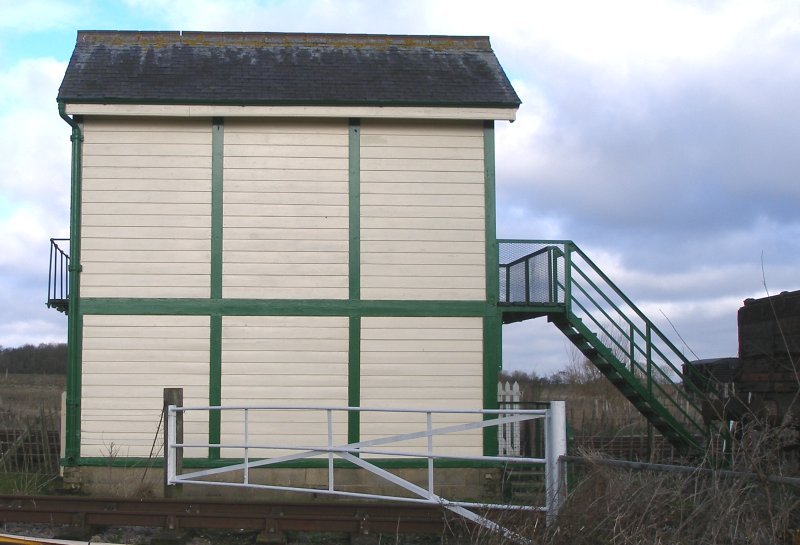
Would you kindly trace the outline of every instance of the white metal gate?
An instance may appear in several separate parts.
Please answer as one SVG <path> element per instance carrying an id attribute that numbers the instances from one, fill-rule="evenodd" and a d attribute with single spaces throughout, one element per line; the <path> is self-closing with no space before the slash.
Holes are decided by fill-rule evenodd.
<path id="1" fill-rule="evenodd" d="M 563 401 L 552 401 L 548 409 L 530 410 L 510 410 L 379 409 L 358 407 L 282 406 L 204 406 L 188 407 L 168 406 L 167 417 L 166 480 L 168 485 L 224 486 L 306 493 L 368 499 L 435 504 L 525 544 L 527 540 L 472 510 L 482 508 L 545 511 L 548 523 L 555 518 L 565 495 L 564 477 L 559 460 L 566 452 L 565 405 Z M 545 506 L 449 500 L 436 492 L 434 473 L 436 460 L 453 460 L 468 464 L 476 462 L 492 462 L 500 464 L 540 464 L 545 466 Z M 436 439 L 443 436 L 522 422 L 535 419 L 545 419 L 545 458 L 529 458 L 517 456 L 480 456 L 443 453 Z M 312 411 L 327 423 L 327 437 L 324 444 L 288 445 L 275 438 L 275 442 L 254 442 L 250 431 L 252 414 L 273 411 Z M 424 415 L 425 424 L 415 431 L 343 444 L 334 441 L 334 416 L 345 412 Z M 194 443 L 184 442 L 176 433 L 179 421 L 186 413 L 211 411 L 240 413 L 241 441 L 226 444 Z M 258 484 L 251 481 L 250 470 L 320 456 L 327 457 L 327 488 Z M 335 480 L 334 461 L 337 457 L 411 493 L 413 497 L 356 492 L 339 489 Z M 242 462 L 216 468 L 183 472 L 178 463 L 185 448 L 217 448 L 241 452 Z M 423 460 L 427 462 L 427 486 L 420 486 L 379 466 L 381 457 Z M 436 417 L 455 415 L 468 422 L 446 425 L 434 425 Z M 257 451 L 285 451 L 274 457 L 253 457 L 252 452 Z M 408 447 L 402 444 L 421 439 L 423 444 Z M 241 478 L 234 479 L 234 472 L 241 472 Z"/>

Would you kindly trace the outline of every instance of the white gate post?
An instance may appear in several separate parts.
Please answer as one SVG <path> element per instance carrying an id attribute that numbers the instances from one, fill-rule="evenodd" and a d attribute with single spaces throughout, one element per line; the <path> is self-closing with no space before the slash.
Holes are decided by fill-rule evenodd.
<path id="1" fill-rule="evenodd" d="M 560 507 L 566 496 L 565 476 L 561 470 L 560 457 L 566 455 L 567 442 L 566 437 L 566 417 L 564 401 L 551 401 L 546 420 L 545 440 L 546 478 L 546 521 L 548 525 L 555 521 Z"/>
<path id="2" fill-rule="evenodd" d="M 167 428 L 167 443 L 165 446 L 167 458 L 166 473 L 166 485 L 173 485 L 177 472 L 176 464 L 177 466 L 176 446 L 176 435 L 175 431 L 177 418 L 176 417 L 176 409 L 175 405 L 169 405 L 167 409 L 166 430 Z"/>

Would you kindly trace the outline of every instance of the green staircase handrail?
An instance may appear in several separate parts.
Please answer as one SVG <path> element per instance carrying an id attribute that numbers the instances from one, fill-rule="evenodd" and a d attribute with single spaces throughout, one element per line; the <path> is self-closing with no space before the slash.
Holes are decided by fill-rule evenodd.
<path id="1" fill-rule="evenodd" d="M 628 386 L 637 390 L 637 394 L 643 398 L 648 399 L 648 404 L 659 417 L 665 420 L 672 431 L 680 436 L 682 443 L 696 449 L 700 448 L 695 437 L 665 408 L 659 398 L 652 397 L 652 388 L 653 384 L 662 394 L 665 399 L 672 400 L 670 394 L 654 381 L 648 381 L 646 388 L 637 378 L 634 373 L 623 366 L 614 370 L 625 379 Z M 579 331 L 582 335 L 606 361 L 612 361 L 617 358 L 610 349 L 594 334 L 571 313 L 567 319 L 572 327 Z M 675 405 L 700 436 L 705 436 L 705 427 L 700 425 L 678 405 Z"/>
<path id="2" fill-rule="evenodd" d="M 662 406 L 666 402 L 684 417 L 684 421 L 690 424 L 701 436 L 706 433 L 705 426 L 700 423 L 674 399 L 674 394 L 664 389 L 661 382 L 653 379 L 653 371 L 657 372 L 666 383 L 676 387 L 675 392 L 689 405 L 699 413 L 700 409 L 693 400 L 678 388 L 676 383 L 657 365 L 651 365 L 647 368 L 643 367 L 637 360 L 631 360 L 630 370 L 625 366 L 614 353 L 612 348 L 598 338 L 594 341 L 591 337 L 587 339 L 596 350 L 600 351 L 607 361 L 616 361 L 620 363 L 616 370 L 620 374 L 625 376 L 629 385 L 636 387 L 642 383 L 636 376 L 634 369 L 639 371 L 647 380 L 646 389 L 641 394 L 652 398 L 654 388 L 661 394 L 660 398 L 651 399 L 651 403 L 657 402 L 663 410 L 668 410 Z M 585 339 L 588 333 L 597 338 L 586 326 L 580 322 L 574 314 L 570 313 L 568 318 L 572 327 L 581 330 Z M 576 302 L 582 310 L 583 305 Z M 602 327 L 597 321 L 592 322 Z"/>
<path id="3" fill-rule="evenodd" d="M 646 319 L 646 327 L 649 333 L 642 332 L 640 328 L 626 317 L 622 311 L 609 298 L 604 297 L 607 303 L 620 313 L 620 317 L 626 321 L 632 331 L 637 331 L 646 342 L 645 348 L 637 345 L 633 339 L 614 322 L 608 312 L 600 306 L 583 286 L 576 282 L 573 276 L 573 286 L 592 302 L 605 318 L 613 323 L 622 336 L 634 346 L 645 358 L 648 367 L 643 367 L 635 357 L 630 358 L 631 372 L 634 368 L 642 373 L 647 380 L 647 393 L 652 394 L 654 388 L 661 394 L 661 398 L 671 406 L 684 417 L 684 420 L 697 430 L 701 434 L 705 433 L 705 427 L 699 423 L 683 408 L 678 400 L 661 386 L 661 381 L 654 379 L 654 374 L 669 384 L 676 386 L 675 393 L 686 403 L 699 413 L 700 409 L 687 393 L 678 388 L 674 380 L 658 365 L 651 365 L 653 360 L 652 352 L 657 353 L 663 362 L 681 378 L 682 374 L 658 347 L 649 342 L 654 332 L 663 339 L 663 335 L 650 321 Z M 608 339 L 605 343 L 597 339 L 606 349 L 608 343 L 621 350 L 625 350 L 616 336 L 609 334 L 606 327 L 586 306 L 581 303 L 579 299 L 572 297 L 572 305 L 577 305 L 584 313 Z M 577 272 L 583 276 L 590 284 L 595 285 L 579 268 L 573 265 L 573 271 Z M 612 358 L 619 361 L 612 348 L 607 355 L 606 359 Z M 694 390 L 694 385 L 690 382 L 683 385 Z M 682 354 L 676 352 L 676 355 L 686 361 Z M 624 368 L 624 363 L 620 362 Z"/>
<path id="4" fill-rule="evenodd" d="M 630 327 L 644 338 L 651 338 L 654 333 L 681 363 L 683 368 L 676 367 L 670 358 L 656 345 L 651 342 L 649 344 L 651 349 L 656 351 L 666 365 L 678 376 L 682 377 L 685 364 L 689 364 L 689 360 L 684 355 L 670 340 L 603 272 L 575 243 L 569 242 L 571 249 L 580 256 L 605 283 L 636 313 L 638 318 L 646 325 L 648 331 L 644 332 L 617 307 L 607 296 L 605 292 L 595 285 L 587 275 L 579 268 L 572 266 L 597 291 L 602 294 L 608 303 L 613 306 Z M 685 385 L 698 395 L 703 394 L 692 382 L 686 382 Z M 658 368 L 659 373 L 664 373 L 662 368 Z M 578 286 L 574 281 L 574 276 L 571 280 Z"/>
<path id="5" fill-rule="evenodd" d="M 561 304 L 563 314 L 571 327 L 614 369 L 613 373 L 626 382 L 626 387 L 644 400 L 649 410 L 657 413 L 660 424 L 674 434 L 680 436 L 683 443 L 693 447 L 698 447 L 695 436 L 707 436 L 707 430 L 698 417 L 700 408 L 691 397 L 703 395 L 691 381 L 684 380 L 683 369 L 690 369 L 688 359 L 573 241 L 565 240 L 503 240 L 498 240 L 499 245 L 517 245 L 524 250 L 531 249 L 499 266 L 505 269 L 506 303 L 538 304 L 555 302 Z M 531 301 L 532 288 L 530 274 L 538 258 L 547 253 L 546 277 L 548 301 Z M 511 269 L 515 267 L 524 266 L 525 301 L 511 300 Z M 591 331 L 596 328 L 600 336 Z"/>

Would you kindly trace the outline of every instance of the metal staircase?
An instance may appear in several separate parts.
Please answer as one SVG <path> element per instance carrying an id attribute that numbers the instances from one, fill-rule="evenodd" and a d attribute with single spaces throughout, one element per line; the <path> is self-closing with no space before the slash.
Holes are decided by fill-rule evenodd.
<path id="1" fill-rule="evenodd" d="M 700 404 L 703 394 L 682 376 L 688 360 L 669 340 L 611 281 L 572 241 L 558 241 L 499 240 L 500 262 L 500 304 L 505 324 L 537 317 L 546 316 L 580 351 L 639 411 L 670 443 L 686 454 L 704 451 L 709 438 L 709 432 L 701 417 Z"/>

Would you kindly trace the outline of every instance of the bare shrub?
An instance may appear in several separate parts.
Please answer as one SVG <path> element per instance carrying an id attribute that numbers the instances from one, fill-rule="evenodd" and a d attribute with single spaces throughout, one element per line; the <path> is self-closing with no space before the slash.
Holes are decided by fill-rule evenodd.
<path id="1" fill-rule="evenodd" d="M 789 482 L 781 476 L 797 475 L 795 461 L 785 455 L 785 446 L 795 440 L 796 430 L 786 427 L 765 428 L 754 422 L 744 427 L 734 446 L 729 466 L 723 470 L 705 470 L 700 464 L 691 472 L 641 471 L 606 466 L 598 459 L 590 460 L 589 470 L 572 492 L 556 527 L 547 530 L 552 543 L 592 544 L 597 543 L 636 544 L 670 543 L 675 544 L 768 544 L 781 543 L 792 530 L 800 527 L 800 481 Z"/>
<path id="2" fill-rule="evenodd" d="M 509 513 L 493 519 L 513 532 L 506 536 L 460 521 L 450 521 L 450 527 L 457 543 L 500 545 L 529 542 L 547 545 L 650 545 L 655 544 L 690 545 L 745 544 L 751 545 L 794 544 L 800 528 L 800 476 L 795 458 L 787 454 L 786 447 L 797 441 L 797 430 L 787 426 L 767 428 L 752 422 L 739 432 L 730 458 L 723 468 L 713 466 L 709 460 L 693 465 L 655 467 L 649 464 L 641 464 L 637 467 L 623 467 L 627 462 L 611 461 L 590 453 L 582 453 L 583 464 L 570 466 L 571 489 L 555 523 L 546 528 L 540 515 L 529 513 Z"/>

